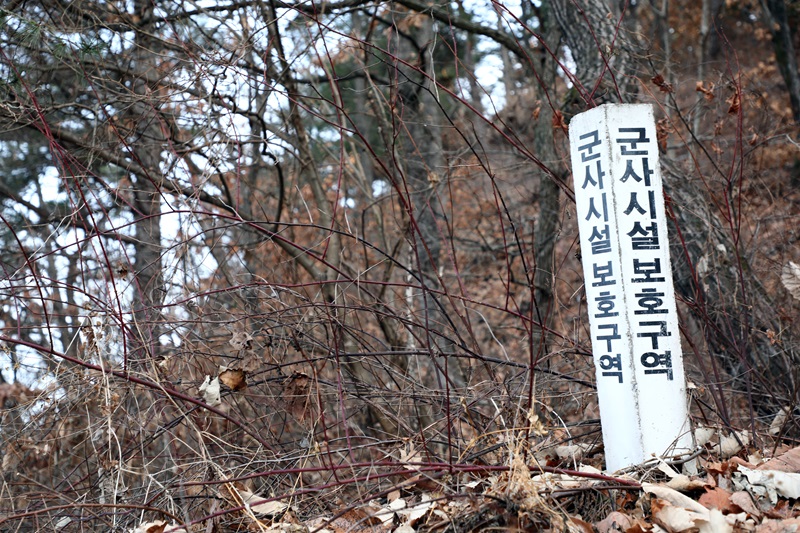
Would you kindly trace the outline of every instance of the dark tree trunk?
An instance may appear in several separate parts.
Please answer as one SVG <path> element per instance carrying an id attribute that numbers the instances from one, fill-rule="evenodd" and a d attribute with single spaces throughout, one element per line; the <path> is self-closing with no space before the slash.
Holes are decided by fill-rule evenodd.
<path id="1" fill-rule="evenodd" d="M 794 33 L 793 28 L 789 23 L 785 0 L 762 0 L 763 7 L 772 36 L 773 47 L 780 72 L 786 84 L 789 95 L 793 118 L 796 124 L 800 124 L 800 75 L 798 71 L 797 56 L 793 41 Z"/>

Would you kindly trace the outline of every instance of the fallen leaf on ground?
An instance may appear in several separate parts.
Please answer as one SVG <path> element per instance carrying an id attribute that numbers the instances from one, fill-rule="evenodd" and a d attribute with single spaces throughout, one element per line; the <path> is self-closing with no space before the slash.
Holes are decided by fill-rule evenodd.
<path id="1" fill-rule="evenodd" d="M 764 487 L 773 503 L 777 502 L 777 496 L 793 499 L 800 498 L 800 474 L 783 472 L 775 470 L 752 470 L 745 467 L 740 467 L 739 470 L 751 486 L 755 485 Z"/>
<path id="2" fill-rule="evenodd" d="M 750 441 L 749 432 L 745 431 L 738 431 L 740 432 L 735 432 L 728 436 L 720 436 L 719 453 L 724 458 L 728 458 L 738 453 L 743 447 L 748 445 Z"/>
<path id="3" fill-rule="evenodd" d="M 680 474 L 664 461 L 661 461 L 657 468 L 670 478 L 666 485 L 671 488 L 676 490 L 685 492 L 702 488 L 707 484 L 703 481 L 698 479 L 693 479 L 684 474 Z"/>
<path id="4" fill-rule="evenodd" d="M 772 470 L 790 473 L 796 473 L 800 472 L 800 447 L 796 447 L 757 466 L 756 470 Z"/>
<path id="5" fill-rule="evenodd" d="M 703 446 L 709 442 L 716 435 L 716 430 L 712 428 L 706 427 L 698 427 L 695 431 L 695 440 L 698 446 Z"/>
<path id="6" fill-rule="evenodd" d="M 712 508 L 722 510 L 725 514 L 739 512 L 740 508 L 731 503 L 730 497 L 732 493 L 726 490 L 717 487 L 712 489 L 707 489 L 706 492 L 699 497 L 698 502 L 707 508 L 712 509 Z"/>
<path id="7" fill-rule="evenodd" d="M 781 520 L 776 520 L 766 519 L 755 529 L 756 533 L 795 533 L 800 530 L 800 519 L 796 518 Z"/>
<path id="8" fill-rule="evenodd" d="M 576 517 L 569 517 L 567 524 L 567 530 L 573 533 L 595 533 L 592 525 L 587 522 Z"/>
<path id="9" fill-rule="evenodd" d="M 673 505 L 669 502 L 655 497 L 651 502 L 651 510 L 654 523 L 671 532 L 694 531 L 701 533 L 733 533 L 733 524 L 729 522 L 719 509 L 705 509 L 696 511 Z M 732 518 L 731 522 L 736 523 L 736 518 Z M 745 517 L 744 513 L 741 518 Z"/>
<path id="10" fill-rule="evenodd" d="M 599 533 L 612 533 L 622 531 L 626 531 L 633 526 L 633 519 L 625 514 L 617 511 L 613 511 L 604 519 L 596 523 L 595 526 Z"/>
<path id="11" fill-rule="evenodd" d="M 730 499 L 731 503 L 732 503 L 744 511 L 749 515 L 756 518 L 760 518 L 762 516 L 762 512 L 758 508 L 749 493 L 745 491 L 738 491 L 731 494 Z"/>
<path id="12" fill-rule="evenodd" d="M 775 506 L 770 509 L 764 510 L 764 514 L 767 518 L 778 519 L 784 519 L 793 518 L 794 513 L 792 507 L 787 500 L 779 500 Z"/>
<path id="13" fill-rule="evenodd" d="M 785 407 L 778 412 L 771 423 L 768 431 L 770 435 L 778 435 L 786 422 L 790 413 L 791 413 L 791 408 Z"/>
<path id="14" fill-rule="evenodd" d="M 665 500 L 656 497 L 651 500 L 651 511 L 654 522 L 668 531 L 684 531 L 699 528 L 698 521 L 705 521 L 705 516 L 682 507 L 676 506 Z"/>
<path id="15" fill-rule="evenodd" d="M 416 526 L 419 521 L 433 508 L 435 502 L 431 501 L 431 497 L 424 493 L 420 502 L 416 504 L 408 505 L 406 509 L 398 511 L 398 515 L 402 517 L 405 524 L 411 526 Z"/>
<path id="16" fill-rule="evenodd" d="M 341 516 L 332 521 L 327 528 L 335 533 L 354 532 L 370 532 L 387 531 L 383 527 L 380 519 L 367 513 L 364 509 L 356 508 L 346 512 Z"/>
<path id="17" fill-rule="evenodd" d="M 679 507 L 702 514 L 708 513 L 708 509 L 691 498 L 675 490 L 665 486 L 646 483 L 642 483 L 642 489 L 647 493 L 651 493 L 661 499 L 666 501 L 674 506 Z"/>
<path id="18" fill-rule="evenodd" d="M 288 509 L 288 505 L 280 501 L 274 500 L 265 502 L 266 498 L 242 489 L 236 489 L 242 499 L 243 503 L 249 505 L 250 509 L 255 513 L 266 515 L 276 515 L 281 513 Z"/>
<path id="19" fill-rule="evenodd" d="M 152 522 L 144 523 L 135 528 L 132 533 L 162 533 L 166 527 L 168 523 L 165 521 L 156 521 Z"/>

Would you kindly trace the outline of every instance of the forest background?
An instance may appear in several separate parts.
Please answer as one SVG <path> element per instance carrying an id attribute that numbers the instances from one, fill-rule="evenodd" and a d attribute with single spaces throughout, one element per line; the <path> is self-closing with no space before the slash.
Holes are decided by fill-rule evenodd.
<path id="1" fill-rule="evenodd" d="M 488 467 L 508 467 L 510 454 L 550 468 L 568 467 L 579 454 L 601 468 L 602 450 L 566 128 L 575 114 L 606 102 L 645 102 L 656 111 L 675 282 L 694 423 L 748 436 L 749 451 L 798 443 L 800 425 L 795 414 L 798 407 L 798 306 L 790 291 L 800 285 L 799 249 L 800 89 L 797 60 L 800 2 L 779 0 L 556 0 L 513 2 L 219 0 L 113 1 L 9 0 L 0 9 L 0 451 L 0 521 L 22 530 L 126 530 L 155 519 L 202 531 L 265 528 L 246 503 L 253 494 L 279 502 L 268 514 L 291 512 L 296 523 L 313 516 L 338 516 L 394 490 L 427 490 L 457 501 Z"/>

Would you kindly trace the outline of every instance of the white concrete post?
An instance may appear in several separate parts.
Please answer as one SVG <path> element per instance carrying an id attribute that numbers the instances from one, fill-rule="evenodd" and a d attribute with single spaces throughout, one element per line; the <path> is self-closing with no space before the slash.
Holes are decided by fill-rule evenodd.
<path id="1" fill-rule="evenodd" d="M 642 462 L 653 457 L 686 453 L 692 448 L 681 347 L 668 247 L 667 228 L 653 112 L 648 104 L 612 104 L 599 107 L 575 116 L 571 121 L 569 132 L 582 259 L 607 469 L 613 471 Z"/>

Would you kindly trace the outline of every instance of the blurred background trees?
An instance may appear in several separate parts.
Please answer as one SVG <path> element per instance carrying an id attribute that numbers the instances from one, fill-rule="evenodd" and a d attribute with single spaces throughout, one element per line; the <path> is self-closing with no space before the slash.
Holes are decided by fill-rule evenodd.
<path id="1" fill-rule="evenodd" d="M 390 458 L 438 464 L 489 462 L 505 431 L 528 437 L 526 451 L 547 457 L 547 447 L 568 441 L 600 445 L 568 155 L 566 126 L 574 114 L 606 102 L 649 102 L 657 108 L 675 272 L 695 414 L 702 423 L 762 431 L 780 410 L 797 408 L 796 305 L 778 281 L 784 264 L 799 258 L 796 245 L 798 165 L 797 2 L 740 0 L 619 2 L 559 0 L 513 3 L 342 0 L 328 3 L 13 0 L 0 9 L 0 239 L 0 293 L 3 513 L 15 524 L 131 528 L 146 516 L 225 524 L 238 520 L 218 482 L 257 473 L 249 482 L 258 493 L 282 495 L 301 487 L 325 486 L 345 502 L 353 486 L 333 468 L 341 463 L 366 476 L 368 462 Z M 300 503 L 304 513 L 338 505 L 332 498 Z M 797 439 L 796 419 L 789 417 L 777 437 Z"/>

